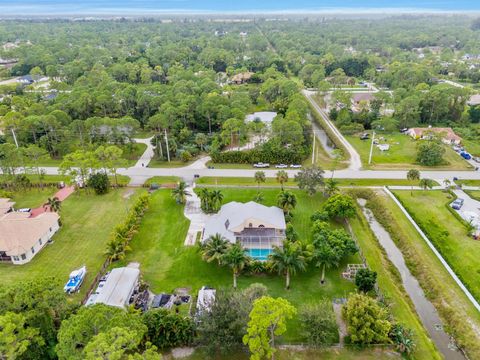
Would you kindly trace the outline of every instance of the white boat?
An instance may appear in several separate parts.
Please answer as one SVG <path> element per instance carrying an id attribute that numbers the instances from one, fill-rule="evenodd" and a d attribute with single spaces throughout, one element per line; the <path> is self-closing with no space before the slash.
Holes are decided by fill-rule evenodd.
<path id="1" fill-rule="evenodd" d="M 71 272 L 69 276 L 69 280 L 68 281 L 64 287 L 64 291 L 69 294 L 73 293 L 78 291 L 82 283 L 87 272 L 86 267 L 87 266 L 84 266 L 80 268 Z"/>

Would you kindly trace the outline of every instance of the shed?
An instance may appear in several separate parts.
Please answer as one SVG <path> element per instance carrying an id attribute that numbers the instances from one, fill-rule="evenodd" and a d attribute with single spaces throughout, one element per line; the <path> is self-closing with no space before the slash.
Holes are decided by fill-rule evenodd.
<path id="1" fill-rule="evenodd" d="M 101 303 L 112 306 L 123 308 L 127 306 L 132 295 L 136 287 L 137 287 L 140 274 L 140 270 L 138 268 L 126 267 L 116 268 L 111 271 L 106 280 L 104 285 L 99 293 L 93 301 L 94 304 Z"/>

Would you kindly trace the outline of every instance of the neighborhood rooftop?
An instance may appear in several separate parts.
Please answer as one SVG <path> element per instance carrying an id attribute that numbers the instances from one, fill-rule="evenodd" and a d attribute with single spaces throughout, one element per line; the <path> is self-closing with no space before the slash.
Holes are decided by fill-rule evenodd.
<path id="1" fill-rule="evenodd" d="M 96 303 L 102 303 L 108 305 L 122 308 L 128 305 L 129 300 L 138 282 L 140 271 L 138 268 L 130 267 L 114 268 L 108 276 L 103 287 L 102 287 L 100 292 L 95 298 L 93 302 Z"/>

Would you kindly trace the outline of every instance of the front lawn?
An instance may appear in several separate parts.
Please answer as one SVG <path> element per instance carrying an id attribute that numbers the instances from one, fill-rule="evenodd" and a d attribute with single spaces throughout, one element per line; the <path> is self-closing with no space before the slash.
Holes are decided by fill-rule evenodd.
<path id="1" fill-rule="evenodd" d="M 160 160 L 154 158 L 149 162 L 148 167 L 151 168 L 176 168 L 183 167 L 187 166 L 193 162 L 193 161 L 188 162 L 184 162 L 179 160 L 173 160 L 169 162 L 168 161 Z"/>
<path id="2" fill-rule="evenodd" d="M 444 144 L 446 150 L 445 157 L 447 164 L 436 167 L 427 167 L 416 164 L 416 157 L 418 140 L 414 140 L 409 136 L 398 133 L 393 134 L 376 134 L 374 138 L 379 139 L 381 144 L 390 144 L 390 150 L 381 152 L 375 144 L 373 147 L 372 164 L 368 164 L 371 145 L 371 139 L 367 140 L 360 140 L 360 134 L 346 136 L 347 140 L 352 144 L 359 153 L 364 168 L 371 169 L 399 169 L 412 168 L 436 170 L 471 170 L 472 168 L 469 163 L 464 160 L 452 149 Z"/>
<path id="3" fill-rule="evenodd" d="M 470 180 L 464 179 L 466 180 L 461 179 L 460 180 L 456 180 L 455 182 L 457 185 L 474 186 L 480 187 L 480 180 Z"/>
<path id="4" fill-rule="evenodd" d="M 172 292 L 175 288 L 184 287 L 189 288 L 191 294 L 195 295 L 201 286 L 208 285 L 218 288 L 232 286 L 232 275 L 230 270 L 202 260 L 198 247 L 184 247 L 184 243 L 189 224 L 188 220 L 183 216 L 183 207 L 175 203 L 168 190 L 158 190 L 153 194 L 150 207 L 143 220 L 139 232 L 135 235 L 130 244 L 133 251 L 127 255 L 124 263 L 135 261 L 140 262 L 143 278 L 150 284 L 153 292 Z M 264 283 L 272 296 L 281 296 L 289 300 L 296 306 L 326 297 L 331 299 L 335 297 L 345 297 L 355 289 L 354 284 L 341 278 L 341 273 L 347 263 L 360 263 L 358 256 L 354 256 L 338 268 L 328 271 L 325 285 L 320 287 L 320 270 L 311 267 L 307 272 L 293 276 L 290 291 L 284 290 L 285 280 L 283 276 L 273 275 L 250 276 L 242 274 L 239 278 L 239 287 L 244 288 L 253 283 Z M 301 239 L 310 240 L 310 215 L 322 205 L 322 196 L 308 197 L 304 192 L 296 191 L 298 202 L 293 223 Z M 235 200 L 245 202 L 253 199 L 256 190 L 223 189 L 224 203 Z M 298 332 L 298 323 L 293 320 L 284 339 L 289 342 L 298 342 L 302 340 Z M 263 190 L 266 205 L 274 205 L 279 190 Z"/>
<path id="5" fill-rule="evenodd" d="M 475 240 L 467 235 L 468 230 L 464 224 L 451 213 L 447 207 L 449 203 L 453 200 L 450 194 L 440 191 L 414 191 L 412 197 L 409 191 L 395 191 L 394 193 L 400 200 L 431 241 L 454 270 L 458 276 L 469 289 L 474 297 L 480 301 L 480 284 L 478 278 L 480 271 L 480 242 Z"/>
<path id="6" fill-rule="evenodd" d="M 40 276 L 54 276 L 66 282 L 71 271 L 86 264 L 88 273 L 79 295 L 75 295 L 75 300 L 81 300 L 105 259 L 104 251 L 112 229 L 125 218 L 128 207 L 136 196 L 125 199 L 123 195 L 125 190 L 120 189 L 101 196 L 82 193 L 74 193 L 62 203 L 61 214 L 62 227 L 53 238 L 53 243 L 48 245 L 28 263 L 23 265 L 0 264 L 0 282 L 5 283 L 11 283 Z M 40 206 L 55 190 L 51 194 L 48 189 L 38 193 L 34 190 L 24 193 L 15 194 L 14 199 L 18 204 L 34 206 Z"/>

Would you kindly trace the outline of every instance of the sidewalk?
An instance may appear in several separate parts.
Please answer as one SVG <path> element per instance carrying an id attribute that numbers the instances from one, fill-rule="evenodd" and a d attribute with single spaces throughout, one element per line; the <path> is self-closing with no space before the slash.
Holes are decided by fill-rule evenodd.
<path id="1" fill-rule="evenodd" d="M 75 190 L 74 186 L 70 186 L 62 188 L 58 191 L 57 192 L 53 197 L 57 197 L 59 201 L 63 201 L 71 195 Z M 41 206 L 36 208 L 32 209 L 30 217 L 35 217 L 43 213 L 50 211 L 50 210 L 49 206 L 45 206 L 42 204 Z"/>

